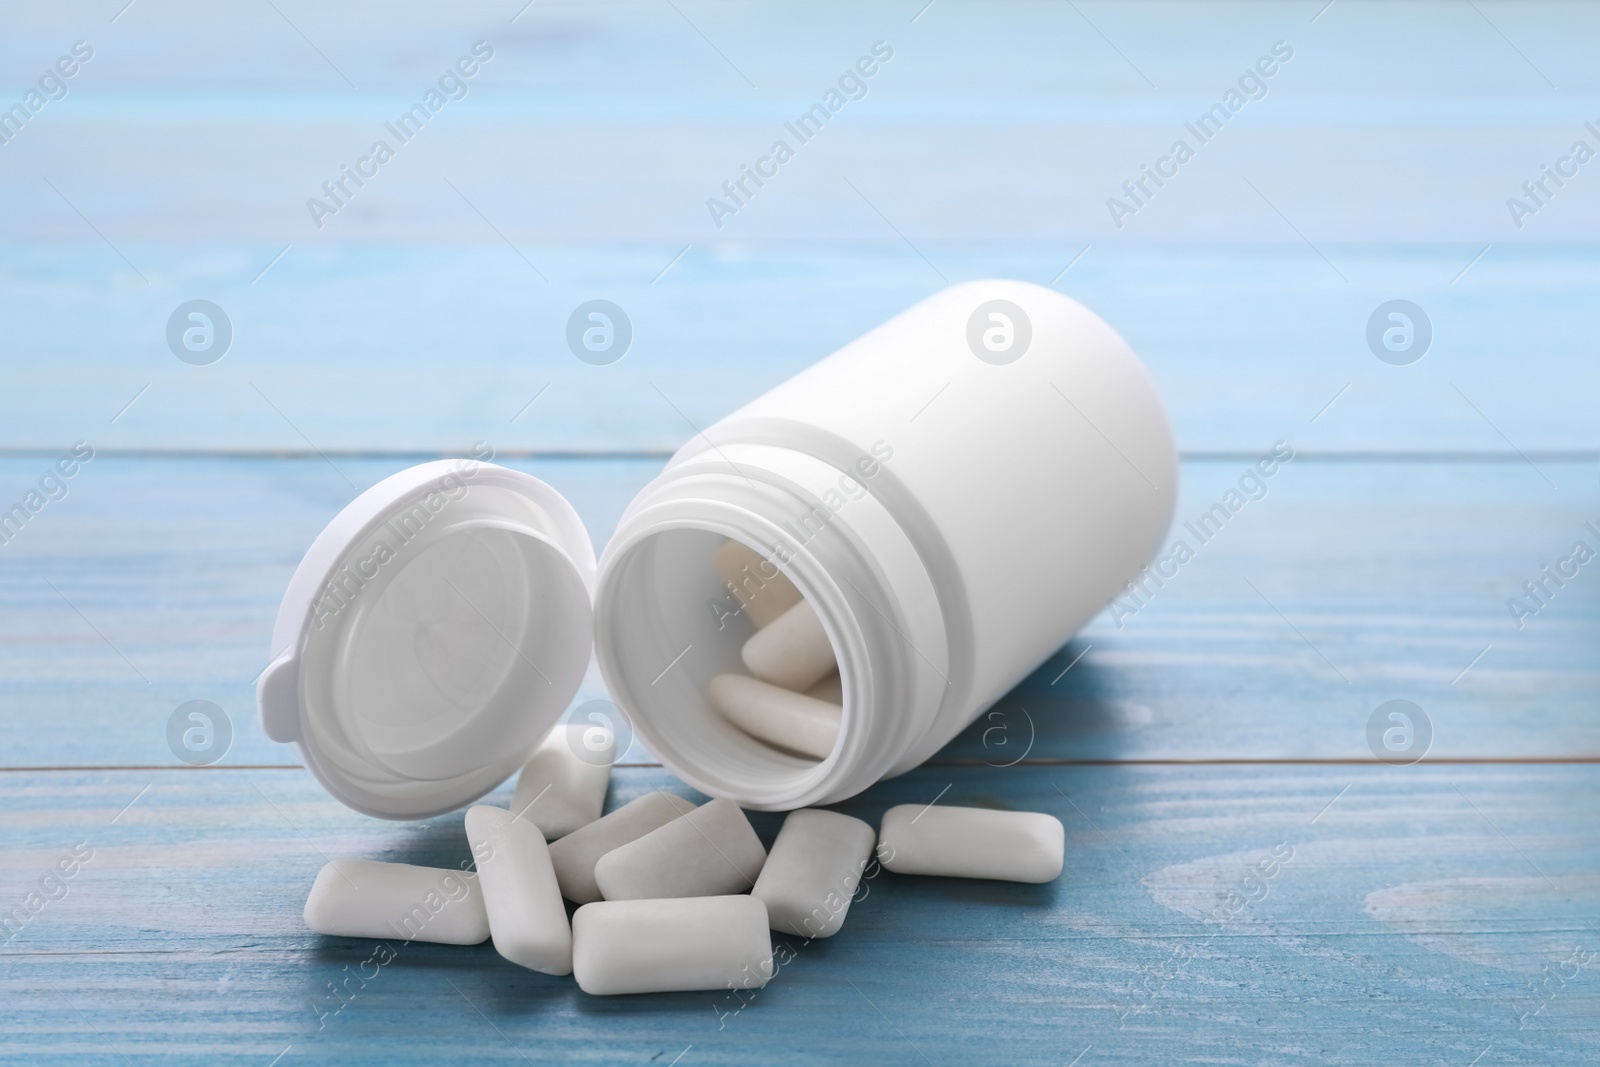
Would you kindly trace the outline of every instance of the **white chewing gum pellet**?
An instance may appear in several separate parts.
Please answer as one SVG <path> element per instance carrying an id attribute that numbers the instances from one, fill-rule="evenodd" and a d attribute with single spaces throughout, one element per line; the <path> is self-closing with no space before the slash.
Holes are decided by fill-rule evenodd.
<path id="1" fill-rule="evenodd" d="M 614 736 L 598 727 L 571 723 L 556 726 L 522 768 L 510 808 L 513 814 L 536 825 L 547 841 L 552 841 L 598 819 L 603 809 L 615 747 Z"/>
<path id="2" fill-rule="evenodd" d="M 732 800 L 715 799 L 647 834 L 604 855 L 594 867 L 595 880 L 606 900 L 623 900 L 712 896 L 745 892 L 756 882 L 767 855 L 743 811 Z"/>
<path id="3" fill-rule="evenodd" d="M 883 866 L 895 873 L 1004 880 L 1031 883 L 1049 882 L 1060 875 L 1064 860 L 1064 828 L 1056 817 L 1042 813 L 912 804 L 892 807 L 883 815 L 879 832 L 878 857 Z"/>
<path id="4" fill-rule="evenodd" d="M 807 690 L 807 695 L 815 699 L 842 706 L 843 696 L 841 675 L 836 670 Z"/>
<path id="5" fill-rule="evenodd" d="M 604 855 L 645 835 L 695 809 L 695 805 L 687 799 L 663 792 L 652 792 L 639 797 L 598 820 L 551 844 L 549 850 L 561 894 L 576 903 L 585 904 L 604 899 L 595 880 L 595 865 Z"/>
<path id="6" fill-rule="evenodd" d="M 709 683 L 708 694 L 713 707 L 741 731 L 757 739 L 798 754 L 824 759 L 832 752 L 840 728 L 842 707 L 743 675 L 725 674 L 716 676 Z"/>
<path id="7" fill-rule="evenodd" d="M 554 976 L 571 973 L 572 942 L 570 927 L 545 840 L 537 827 L 497 807 L 479 805 L 467 810 L 464 826 L 477 862 L 478 877 L 490 931 L 496 950 L 510 962 Z"/>
<path id="8" fill-rule="evenodd" d="M 477 876 L 460 871 L 357 859 L 339 859 L 328 862 L 318 874 L 305 904 L 304 920 L 311 930 L 327 935 L 420 941 L 462 945 L 479 944 L 489 937 L 489 926 Z"/>
<path id="9" fill-rule="evenodd" d="M 724 543 L 713 555 L 713 568 L 757 628 L 764 627 L 802 599 L 798 589 L 777 568 L 775 564 L 744 544 L 731 540 Z"/>
<path id="10" fill-rule="evenodd" d="M 809 604 L 802 600 L 748 639 L 741 650 L 741 656 L 750 673 L 763 680 L 802 694 L 837 669 L 833 648 L 817 616 Z"/>
<path id="11" fill-rule="evenodd" d="M 834 935 L 842 926 L 850 904 L 872 852 L 875 835 L 870 825 L 851 816 L 815 809 L 791 811 L 785 821 L 751 894 L 766 905 L 771 929 L 809 938 L 822 938 Z"/>
<path id="12" fill-rule="evenodd" d="M 573 918 L 573 973 L 581 990 L 593 995 L 760 988 L 772 977 L 772 951 L 766 910 L 761 901 L 746 895 L 597 902 L 579 908 Z"/>

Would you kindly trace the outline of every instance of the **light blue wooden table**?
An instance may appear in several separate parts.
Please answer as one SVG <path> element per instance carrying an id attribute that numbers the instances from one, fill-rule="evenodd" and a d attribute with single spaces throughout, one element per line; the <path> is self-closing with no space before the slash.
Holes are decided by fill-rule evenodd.
<path id="1" fill-rule="evenodd" d="M 1579 139 L 1600 150 L 1600 10 L 1579 5 L 1502 3 L 976 4 L 481 3 L 446 7 L 100 0 L 4 14 L 0 106 L 21 102 L 0 156 L 0 508 L 10 508 L 78 441 L 95 453 L 0 551 L 0 923 L 0 1063 L 907 1063 L 1502 1064 L 1600 1061 L 1600 564 L 1590 563 L 1518 619 L 1506 605 L 1581 541 L 1600 549 L 1595 295 L 1600 279 L 1600 162 L 1560 164 Z M 887 805 L 927 801 L 1050 811 L 1067 827 L 1066 872 L 1046 887 L 880 875 L 831 942 L 780 941 L 780 975 L 753 999 L 715 993 L 598 999 L 476 948 L 411 944 L 335 1011 L 329 988 L 373 955 L 372 943 L 309 934 L 299 909 L 321 863 L 345 855 L 454 866 L 468 857 L 457 814 L 418 824 L 385 824 L 342 809 L 254 721 L 252 692 L 279 594 L 314 533 L 357 492 L 414 461 L 485 450 L 567 493 L 600 546 L 631 496 L 700 427 L 948 282 L 998 274 L 1049 284 L 1094 308 L 1129 339 L 1159 381 L 1184 455 L 1179 520 L 1200 514 L 1278 440 L 1296 456 L 1156 597 L 1107 612 L 926 766 L 839 806 L 874 823 Z M 894 56 L 720 228 L 706 205 L 880 40 Z M 479 40 L 494 53 L 319 229 L 306 206 Z M 1293 56 L 1118 227 L 1108 205 L 1280 41 Z M 565 349 L 566 316 L 597 296 L 625 307 L 636 337 L 620 363 L 590 367 Z M 168 716 L 195 698 L 221 705 L 235 733 L 224 759 L 191 769 L 167 748 Z M 192 298 L 221 305 L 234 335 L 220 362 L 191 366 L 168 349 L 166 320 Z M 1421 306 L 1433 333 L 1424 358 L 1395 366 L 1368 347 L 1368 317 L 1395 298 Z M 1432 738 L 1420 763 L 1386 766 L 1368 743 L 1369 718 L 1396 698 L 1419 706 Z M 636 747 L 615 772 L 609 807 L 677 782 Z M 81 41 L 92 54 L 29 106 L 27 92 Z"/>

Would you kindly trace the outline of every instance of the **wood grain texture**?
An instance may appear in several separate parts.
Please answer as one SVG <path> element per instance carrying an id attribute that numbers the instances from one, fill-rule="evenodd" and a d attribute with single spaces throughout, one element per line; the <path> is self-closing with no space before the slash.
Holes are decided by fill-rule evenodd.
<path id="1" fill-rule="evenodd" d="M 1589 963 L 1541 996 L 1533 990 L 1578 949 L 1599 949 L 1593 812 L 1600 781 L 1594 768 L 1409 768 L 924 768 L 841 806 L 874 824 L 888 805 L 932 801 L 1050 811 L 1067 827 L 1067 867 L 1061 879 L 1043 887 L 877 874 L 836 938 L 808 944 L 789 937 L 778 977 L 749 1003 L 711 992 L 603 999 L 501 961 L 491 947 L 405 946 L 336 1012 L 329 988 L 374 955 L 373 942 L 311 935 L 299 917 L 305 893 L 325 856 L 352 855 L 454 867 L 469 857 L 458 813 L 415 825 L 382 824 L 340 808 L 302 770 L 0 773 L 0 902 L 18 904 L 57 857 L 82 841 L 94 856 L 4 948 L 1 1060 L 8 1063 L 247 1062 L 317 1063 L 556 1062 L 805 1063 L 1066 1063 L 1090 1048 L 1081 1062 L 1468 1063 L 1488 1046 L 1500 1062 L 1584 1062 L 1600 1054 L 1600 991 Z M 682 788 L 657 769 L 618 770 L 611 807 L 653 787 Z M 769 843 L 777 818 L 757 817 Z"/>
<path id="2" fill-rule="evenodd" d="M 153 282 L 117 277 L 126 268 L 106 247 L 0 246 L 0 309 L 13 347 L 0 404 L 0 447 L 56 448 L 84 438 L 98 447 L 289 450 L 467 450 L 480 439 L 507 450 L 673 450 L 703 427 L 953 281 L 1000 276 L 1050 284 L 1103 316 L 1147 363 L 1168 407 L 1182 449 L 1251 452 L 1282 436 L 1303 448 L 1346 452 L 1523 453 L 1554 450 L 1600 451 L 1592 413 L 1600 402 L 1587 300 L 1600 280 L 1595 248 L 1495 247 L 1452 284 L 1484 246 L 1348 247 L 1330 253 L 1347 282 L 1305 246 L 1122 246 L 1081 242 L 1043 246 L 918 243 L 919 253 L 873 236 L 847 246 L 711 247 L 658 244 L 620 248 L 526 247 L 550 281 L 545 284 L 505 245 L 295 248 L 253 284 L 283 244 L 123 245 Z M 165 322 L 179 303 L 201 295 L 226 309 L 235 339 L 222 361 L 202 368 L 180 363 L 166 347 Z M 564 341 L 567 318 L 580 303 L 598 296 L 618 302 L 633 323 L 634 342 L 619 363 L 597 367 L 576 360 Z M 1403 368 L 1379 362 L 1366 343 L 1367 319 L 1380 304 L 1400 296 L 1420 304 L 1435 335 L 1423 360 Z M 897 397 L 908 422 L 930 398 Z"/>
<path id="3" fill-rule="evenodd" d="M 914 241 L 1175 241 L 1265 241 L 1303 247 L 1296 226 L 1313 242 L 1592 241 L 1600 234 L 1600 195 L 1575 185 L 1521 231 L 1504 204 L 1594 120 L 1600 84 L 1587 50 L 1600 18 L 1585 4 L 1341 2 L 1318 18 L 1320 3 L 940 4 L 768 4 L 538 3 L 483 2 L 450 6 L 284 3 L 240 13 L 193 4 L 144 4 L 110 24 L 118 4 L 100 2 L 17 12 L 0 56 L 22 86 L 77 38 L 97 48 L 68 97 L 48 105 L 5 150 L 0 190 L 17 209 L 0 220 L 5 237 L 95 242 L 83 223 L 39 178 L 46 173 L 113 241 L 254 239 L 266 244 L 454 240 L 504 247 L 484 217 L 517 242 L 727 242 L 897 240 L 884 216 Z M 479 38 L 496 48 L 495 59 L 320 231 L 304 205 Z M 1117 229 L 1104 202 L 1160 155 L 1277 40 L 1295 54 L 1131 223 Z M 705 206 L 879 39 L 895 56 L 733 219 L 718 229 Z"/>
<path id="4" fill-rule="evenodd" d="M 1600 521 L 1589 488 L 1593 465 L 1575 462 L 1380 462 L 1297 458 L 1204 545 L 1185 527 L 1237 486 L 1251 462 L 1243 458 L 1186 461 L 1173 539 L 1195 548 L 1195 558 L 1142 601 L 1124 597 L 946 749 L 941 757 L 1001 764 L 1018 759 L 1368 759 L 1366 720 L 1381 702 L 1402 697 L 1420 705 L 1433 722 L 1435 758 L 1600 757 L 1592 696 L 1600 679 L 1600 583 L 1585 569 L 1520 628 L 1505 603 L 1581 538 L 1600 548 L 1583 523 Z M 85 466 L 65 499 L 51 504 L 0 553 L 0 724 L 9 739 L 0 766 L 168 765 L 164 728 L 173 708 L 190 699 L 212 699 L 232 716 L 236 736 L 229 763 L 294 763 L 293 749 L 268 742 L 255 720 L 252 681 L 265 662 L 272 620 L 290 574 L 316 533 L 360 489 L 418 459 L 132 459 L 103 455 Z M 662 460 L 511 460 L 568 494 L 601 547 L 631 496 L 659 469 Z M 0 459 L 0 479 L 14 485 L 37 477 L 44 459 Z M 578 700 L 606 695 L 593 669 Z"/>
<path id="5" fill-rule="evenodd" d="M 1600 183 L 1587 167 L 1519 227 L 1506 203 L 1600 119 L 1599 10 L 1571 3 L 989 3 L 771 4 L 653 3 L 274 4 L 221 9 L 179 0 L 97 0 L 8 10 L 0 45 L 6 108 L 76 39 L 96 49 L 69 87 L 0 147 L 0 510 L 18 500 L 75 440 L 101 451 L 0 555 L 0 925 L 0 1063 L 959 1063 L 1490 1064 L 1600 1061 L 1600 848 L 1593 817 L 1600 790 L 1600 590 L 1590 564 L 1520 625 L 1505 603 L 1598 526 L 1592 294 L 1600 278 Z M 324 858 L 345 855 L 455 866 L 469 858 L 458 814 L 404 826 L 345 811 L 255 723 L 251 687 L 285 581 L 317 530 L 362 488 L 414 461 L 483 444 L 525 469 L 567 493 L 601 546 L 630 497 L 693 432 L 947 283 L 991 275 L 1049 283 L 1106 317 L 1150 366 L 1187 455 L 1174 537 L 1197 551 L 1163 586 L 1104 613 L 927 765 L 840 806 L 872 822 L 891 804 L 943 802 L 1052 812 L 1067 826 L 1067 872 L 1045 887 L 878 875 L 835 940 L 784 946 L 779 978 L 749 1002 L 717 993 L 597 999 L 477 948 L 408 944 L 335 1011 L 330 991 L 374 956 L 372 943 L 309 934 L 299 910 Z M 478 38 L 496 50 L 472 85 L 320 228 L 305 204 Z M 1119 227 L 1106 205 L 1278 39 L 1296 52 L 1255 99 Z M 706 204 L 880 38 L 895 58 L 720 227 Z M 163 737 L 173 707 L 194 698 L 224 706 L 237 734 L 221 766 L 178 769 Z M 1375 707 L 1397 697 L 1421 705 L 1434 733 L 1428 760 L 1410 768 L 1375 765 L 1366 732 Z M 594 296 L 619 302 L 636 329 L 624 360 L 593 368 L 565 348 L 566 317 Z M 200 296 L 225 307 L 236 339 L 214 366 L 180 364 L 163 339 L 174 306 Z M 1420 363 L 1390 367 L 1367 348 L 1367 317 L 1395 297 L 1423 306 L 1435 337 Z M 1278 439 L 1300 454 L 1212 537 L 1185 532 Z M 676 782 L 638 749 L 615 775 L 610 806 Z M 66 883 L 45 877 L 75 847 L 93 854 Z M 578 699 L 604 695 L 593 671 Z"/>
<path id="6" fill-rule="evenodd" d="M 0 319 L 7 323 L 11 388 L 0 394 L 0 447 L 50 447 L 82 437 L 110 447 L 464 448 L 479 437 L 542 449 L 671 449 L 709 422 L 950 281 L 998 275 L 1055 284 L 1108 319 L 1152 366 L 1185 449 L 1239 450 L 1292 431 L 1309 446 L 1347 450 L 1521 451 L 1600 449 L 1589 414 L 1600 399 L 1585 300 L 1596 284 L 1600 183 L 1574 179 L 1520 227 L 1506 205 L 1600 115 L 1600 86 L 1584 48 L 1600 16 L 1584 5 L 1286 4 L 964 4 L 944 1 L 918 16 L 917 5 L 723 5 L 474 3 L 444 10 L 289 3 L 248 13 L 142 2 L 112 23 L 98 2 L 18 12 L 0 48 L 7 70 L 39 70 L 78 38 L 97 48 L 64 99 L 50 103 L 1 149 Z M 496 59 L 332 219 L 314 224 L 305 206 L 476 38 L 495 41 Z M 732 219 L 716 225 L 705 205 L 878 38 L 892 42 L 896 57 Z M 1269 87 L 1120 228 L 1105 206 L 1279 38 L 1297 50 Z M 578 304 L 599 295 L 620 302 L 637 326 L 634 349 L 616 366 L 586 367 L 564 348 L 564 322 Z M 167 316 L 195 296 L 218 301 L 237 328 L 234 349 L 212 368 L 179 365 L 163 343 Z M 1436 327 L 1431 354 L 1412 368 L 1379 364 L 1363 340 L 1368 315 L 1397 296 L 1421 304 Z M 511 419 L 545 386 L 551 393 L 513 426 Z"/>

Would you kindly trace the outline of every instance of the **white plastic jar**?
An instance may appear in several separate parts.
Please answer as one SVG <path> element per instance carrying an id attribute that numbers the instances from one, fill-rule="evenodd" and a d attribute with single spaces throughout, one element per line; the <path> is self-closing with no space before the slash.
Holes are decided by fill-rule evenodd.
<path id="1" fill-rule="evenodd" d="M 503 782 L 564 711 L 581 681 L 590 633 L 610 695 L 665 766 L 694 787 L 752 809 L 783 810 L 841 800 L 921 763 L 1049 657 L 1155 554 L 1172 518 L 1178 469 L 1169 424 L 1154 387 L 1131 348 L 1098 316 L 1053 290 L 1011 280 L 958 284 L 930 297 L 707 429 L 682 448 L 630 504 L 597 567 L 572 508 L 538 479 L 487 465 L 445 460 L 403 472 L 363 493 L 320 537 L 290 583 L 274 634 L 274 658 L 257 687 L 268 735 L 299 743 L 309 766 L 340 800 L 371 814 L 405 819 L 452 810 Z M 712 555 L 731 538 L 766 558 L 749 581 L 784 574 L 814 608 L 833 646 L 844 690 L 842 724 L 832 753 L 820 762 L 787 754 L 744 734 L 711 709 L 706 694 L 712 676 L 736 670 L 753 625 L 712 565 Z M 400 514 L 420 531 L 397 545 L 394 518 Z"/>

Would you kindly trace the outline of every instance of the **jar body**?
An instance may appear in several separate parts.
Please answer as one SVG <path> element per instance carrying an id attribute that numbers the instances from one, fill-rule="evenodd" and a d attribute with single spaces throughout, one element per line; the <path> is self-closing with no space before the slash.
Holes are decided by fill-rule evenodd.
<path id="1" fill-rule="evenodd" d="M 1018 282 L 986 281 L 956 285 L 922 302 L 720 421 L 688 443 L 630 506 L 602 557 L 596 605 L 596 648 L 613 697 L 666 766 L 697 787 L 756 808 L 781 809 L 836 801 L 922 762 L 1050 656 L 1151 558 L 1169 527 L 1178 471 L 1170 429 L 1154 386 L 1128 345 L 1100 318 L 1053 290 Z M 705 707 L 705 681 L 716 672 L 738 668 L 737 648 L 751 631 L 735 591 L 721 588 L 708 556 L 727 537 L 756 548 L 807 596 L 832 640 L 844 684 L 844 722 L 833 755 L 819 765 L 758 751 Z"/>

